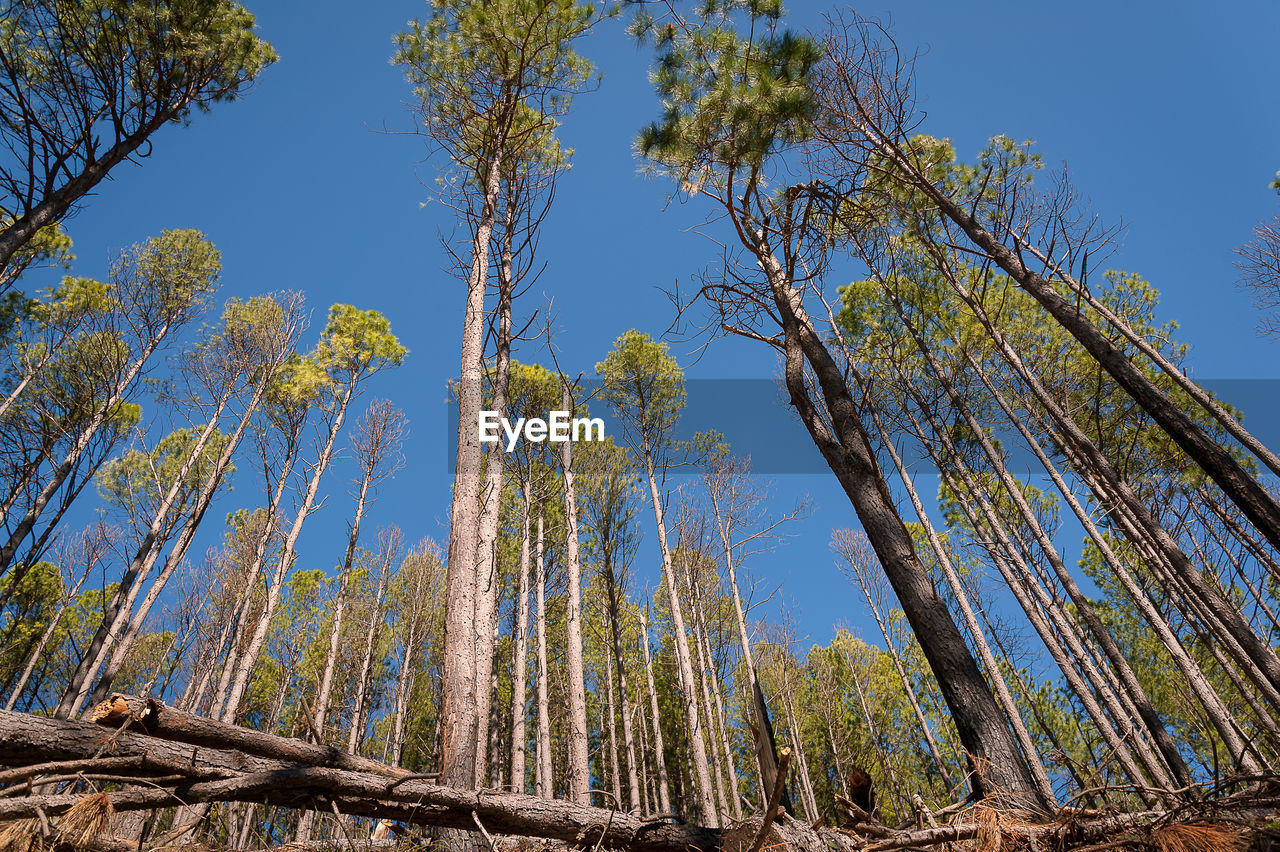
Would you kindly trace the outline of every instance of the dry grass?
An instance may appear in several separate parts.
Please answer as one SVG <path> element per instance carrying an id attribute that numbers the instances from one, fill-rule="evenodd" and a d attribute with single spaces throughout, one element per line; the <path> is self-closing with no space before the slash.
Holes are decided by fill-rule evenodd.
<path id="1" fill-rule="evenodd" d="M 42 833 L 41 825 L 38 819 L 32 818 L 10 822 L 0 833 L 0 852 L 35 852 L 42 847 L 41 837 Z"/>
<path id="2" fill-rule="evenodd" d="M 97 837 L 107 825 L 114 811 L 110 798 L 106 793 L 97 793 L 85 797 L 74 804 L 60 819 L 58 827 L 58 840 L 76 846 L 87 845 Z"/>
<path id="3" fill-rule="evenodd" d="M 1213 824 L 1190 824 L 1167 826 L 1155 829 L 1152 833 L 1152 845 L 1160 852 L 1242 852 L 1246 847 L 1246 840 L 1242 832 L 1232 827 Z"/>

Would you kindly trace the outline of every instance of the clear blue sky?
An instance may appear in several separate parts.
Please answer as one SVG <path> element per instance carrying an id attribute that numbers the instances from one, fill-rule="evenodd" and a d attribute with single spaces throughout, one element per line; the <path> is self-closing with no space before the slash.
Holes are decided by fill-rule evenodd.
<path id="1" fill-rule="evenodd" d="M 1232 251 L 1280 201 L 1266 185 L 1280 165 L 1280 115 L 1273 96 L 1280 69 L 1280 7 L 1273 3 L 965 2 L 878 0 L 857 10 L 890 19 L 903 50 L 919 49 L 918 88 L 927 132 L 952 138 L 961 157 L 971 157 L 993 133 L 1035 139 L 1048 165 L 1066 161 L 1076 184 L 1105 220 L 1128 225 L 1112 264 L 1142 273 L 1162 291 L 1161 317 L 1180 321 L 1196 375 L 1213 378 L 1280 378 L 1277 344 L 1256 337 L 1251 305 L 1233 286 Z M 373 394 L 391 397 L 412 419 L 406 470 L 383 491 L 372 524 L 398 523 L 410 542 L 426 534 L 443 540 L 449 493 L 445 385 L 457 372 L 463 286 L 447 273 L 435 232 L 453 227 L 446 209 L 423 205 L 435 173 L 421 139 L 375 131 L 409 129 L 408 87 L 389 61 L 392 34 L 426 9 L 418 0 L 387 0 L 355 6 L 330 0 L 247 1 L 281 57 L 246 98 L 161 131 L 142 167 L 123 166 L 70 224 L 81 274 L 104 275 L 110 252 L 168 227 L 198 227 L 224 252 L 224 297 L 292 287 L 307 292 L 317 333 L 328 305 L 339 301 L 384 311 L 411 354 L 403 367 L 380 380 Z M 548 270 L 523 308 L 553 302 L 562 365 L 591 372 L 617 335 L 633 326 L 660 335 L 672 320 L 669 303 L 657 288 L 683 282 L 716 258 L 716 245 L 688 229 L 709 211 L 699 204 L 667 206 L 668 185 L 640 177 L 630 144 L 636 130 L 657 114 L 646 76 L 650 54 L 633 46 L 615 19 L 582 46 L 605 74 L 600 90 L 582 97 L 562 136 L 578 152 L 542 239 Z M 783 548 L 752 566 L 798 610 L 801 633 L 825 643 L 836 622 L 865 624 L 859 598 L 834 569 L 828 545 L 831 528 L 857 523 L 830 475 L 787 475 L 774 484 L 779 510 L 809 492 L 817 509 Z M 328 568 L 339 558 L 350 470 L 342 465 L 331 473 L 329 502 L 308 525 L 299 565 Z M 759 345 L 724 340 L 688 371 L 695 378 L 769 378 L 777 371 L 770 355 Z M 825 2 L 793 2 L 793 25 L 818 25 Z M 247 480 L 221 503 L 226 510 L 258 499 Z M 778 440 L 809 442 L 803 428 L 794 423 Z"/>

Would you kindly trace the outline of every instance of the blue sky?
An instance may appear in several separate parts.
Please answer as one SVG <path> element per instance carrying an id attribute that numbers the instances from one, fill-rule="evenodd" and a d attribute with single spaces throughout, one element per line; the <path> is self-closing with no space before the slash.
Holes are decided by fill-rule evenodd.
<path id="1" fill-rule="evenodd" d="M 445 386 L 457 370 L 463 286 L 450 275 L 436 235 L 453 229 L 447 209 L 427 204 L 434 169 L 404 107 L 410 90 L 390 61 L 392 35 L 426 8 L 419 0 L 386 0 L 354 6 L 332 0 L 246 2 L 281 56 L 245 98 L 161 131 L 142 167 L 122 166 L 69 224 L 80 274 L 104 275 L 111 252 L 168 227 L 198 227 L 224 253 L 224 297 L 284 288 L 305 290 L 314 311 L 313 338 L 331 302 L 384 311 L 411 354 L 403 367 L 380 378 L 371 394 L 392 398 L 411 418 L 406 470 L 382 492 L 372 523 L 398 523 L 410 542 L 426 534 L 443 540 L 449 495 Z M 1249 300 L 1233 286 L 1232 252 L 1280 201 L 1266 185 L 1280 165 L 1280 116 L 1272 95 L 1280 66 L 1280 8 L 1273 3 L 1056 3 L 879 0 L 857 11 L 889 19 L 904 51 L 919 50 L 918 89 L 927 132 L 952 139 L 960 156 L 969 158 L 996 132 L 1034 140 L 1049 166 L 1066 161 L 1076 185 L 1103 220 L 1127 225 L 1111 265 L 1141 273 L 1162 290 L 1161 318 L 1179 321 L 1195 375 L 1207 378 L 1279 378 L 1276 343 L 1257 337 Z M 522 309 L 552 310 L 562 366 L 590 373 L 621 332 L 633 327 L 659 335 L 673 318 L 662 288 L 689 279 L 718 256 L 715 243 L 692 230 L 710 211 L 705 205 L 668 203 L 669 186 L 640 175 L 630 141 L 657 111 L 646 77 L 650 53 L 634 46 L 615 19 L 581 45 L 605 75 L 598 91 L 582 96 L 561 135 L 578 152 L 545 228 L 542 247 L 548 269 Z M 778 476 L 773 487 L 780 512 L 807 492 L 816 506 L 785 546 L 750 566 L 769 585 L 781 583 L 804 636 L 825 643 L 838 622 L 873 629 L 855 592 L 834 569 L 828 543 L 831 528 L 857 522 L 830 475 Z M 330 474 L 330 499 L 305 532 L 299 565 L 328 568 L 340 557 L 350 469 L 340 465 Z M 728 340 L 715 344 L 688 372 L 695 379 L 768 378 L 777 372 L 771 355 L 757 344 Z M 791 4 L 793 25 L 818 26 L 827 3 L 810 0 Z M 228 510 L 256 499 L 247 480 L 221 502 Z M 803 428 L 794 423 L 776 439 L 808 443 Z"/>

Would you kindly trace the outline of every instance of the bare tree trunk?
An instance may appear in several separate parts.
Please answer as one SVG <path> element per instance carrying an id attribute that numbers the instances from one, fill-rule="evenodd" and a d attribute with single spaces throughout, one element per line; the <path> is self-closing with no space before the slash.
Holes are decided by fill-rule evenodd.
<path id="1" fill-rule="evenodd" d="M 622 809 L 622 795 L 616 727 L 616 717 L 614 683 L 611 664 L 606 655 L 603 667 L 606 675 L 606 701 L 602 711 L 602 727 L 607 733 L 607 746 L 613 802 L 613 806 Z"/>
<path id="2" fill-rule="evenodd" d="M 1188 656 L 1162 616 L 1157 611 L 1144 591 L 1136 584 L 1050 458 L 1023 421 L 975 363 L 971 361 L 976 374 L 1041 463 L 1065 501 L 1129 596 L 1165 645 L 1211 717 L 1225 709 L 1193 659 Z M 1134 701 L 1139 714 L 1178 784 L 1184 786 L 1191 782 L 1190 772 L 1158 713 L 1151 704 L 1127 661 L 1112 642 L 1110 649 L 1104 647 L 1127 692 Z M 1080 612 L 1088 612 L 1087 618 L 1098 619 L 1089 605 Z"/>
<path id="3" fill-rule="evenodd" d="M 639 615 L 651 713 L 654 739 L 653 749 L 657 771 L 657 781 L 659 809 L 661 813 L 671 813 L 671 803 L 660 715 L 649 644 L 648 626 L 646 614 L 642 610 Z"/>
<path id="4" fill-rule="evenodd" d="M 951 790 L 953 783 L 934 737 L 932 729 L 920 706 L 915 689 L 906 671 L 899 653 L 890 635 L 882 610 L 879 587 L 873 595 L 874 580 L 870 573 L 869 561 L 859 545 L 847 531 L 837 533 L 836 547 L 850 567 L 867 601 L 884 640 L 924 737 L 933 762 L 945 787 Z"/>
<path id="5" fill-rule="evenodd" d="M 350 526 L 348 539 L 332 616 L 330 639 L 320 681 L 316 692 L 312 714 L 317 734 L 323 736 L 330 702 L 330 698 L 341 638 L 350 574 L 373 469 L 366 467 L 359 486 L 354 516 Z M 314 811 L 306 810 L 300 814 L 294 840 L 301 843 L 310 840 Z"/>
<path id="6" fill-rule="evenodd" d="M 500 187 L 503 157 L 496 151 L 488 163 L 480 215 L 473 237 L 460 358 L 458 444 L 452 497 L 447 565 L 447 580 L 439 743 L 441 782 L 465 789 L 474 788 L 476 779 L 478 724 L 476 662 L 488 644 L 490 635 L 477 624 L 476 611 L 481 579 L 477 561 L 480 531 L 482 454 L 477 423 L 483 400 L 485 301 L 490 245 Z M 460 850 L 475 847 L 474 839 L 458 836 L 445 841 L 450 848 Z"/>
<path id="7" fill-rule="evenodd" d="M 256 626 L 247 651 L 239 662 L 239 667 L 231 686 L 222 714 L 223 721 L 233 722 L 237 716 L 252 673 L 268 634 L 271 620 L 280 597 L 284 580 L 296 557 L 296 546 L 304 522 L 312 511 L 322 477 L 332 457 L 334 444 L 344 422 L 347 409 L 356 387 L 352 382 L 343 391 L 329 427 L 325 443 L 312 467 L 308 486 L 282 547 L 272 586 L 268 592 L 267 602 Z"/>
<path id="8" fill-rule="evenodd" d="M 981 305 L 953 282 L 953 287 L 959 292 L 995 343 L 1002 357 L 1033 396 L 1057 430 L 1057 442 L 1068 460 L 1103 504 L 1112 506 L 1112 515 L 1124 529 L 1125 533 L 1153 567 L 1164 566 L 1214 622 L 1229 651 L 1261 688 L 1275 691 L 1280 664 L 1273 651 L 1259 649 L 1260 641 L 1234 604 L 1210 586 L 1174 540 L 1071 417 L 1058 405 L 987 316 Z M 1146 596 L 1140 593 L 1135 600 L 1142 609 L 1141 599 Z M 1116 575 L 1123 580 L 1128 573 L 1122 570 Z M 1133 596 L 1127 583 L 1126 590 Z"/>
<path id="9" fill-rule="evenodd" d="M 367 721 L 366 708 L 370 693 L 370 678 L 377 632 L 382 623 L 382 606 L 392 561 L 398 549 L 400 532 L 394 528 L 382 545 L 383 552 L 375 595 L 371 608 L 360 670 L 356 678 L 356 690 L 347 746 L 348 753 L 357 754 L 364 738 Z"/>
<path id="10" fill-rule="evenodd" d="M 480 511 L 477 533 L 475 618 L 477 634 L 487 639 L 495 633 L 500 579 L 497 545 L 507 453 L 498 442 L 485 455 L 485 477 L 480 496 Z M 508 196 L 505 226 L 502 230 L 502 249 L 498 272 L 498 292 L 496 350 L 492 388 L 492 409 L 502 416 L 507 414 L 510 371 L 512 297 L 514 285 L 512 278 L 512 250 L 517 209 L 515 200 Z M 475 647 L 476 730 L 475 787 L 482 787 L 490 757 L 487 752 L 492 693 L 490 688 L 495 645 L 494 641 L 481 641 Z"/>
<path id="11" fill-rule="evenodd" d="M 1124 738 L 1119 735 L 1094 698 L 1094 694 L 1080 673 L 1090 678 L 1107 701 L 1117 725 L 1124 717 L 1114 703 L 1114 696 L 1100 684 L 1096 671 L 1088 661 L 1083 649 L 1074 639 L 1074 632 L 1058 621 L 1066 647 L 1059 641 L 1045 616 L 1056 621 L 1061 614 L 1035 580 L 1005 532 L 1003 524 L 979 488 L 967 466 L 957 454 L 948 437 L 926 409 L 932 427 L 951 456 L 946 466 L 934 455 L 944 480 L 956 495 L 957 501 L 977 534 L 984 530 L 995 536 L 999 549 L 994 546 L 987 548 L 993 561 L 1090 717 L 1134 783 L 1144 784 L 1144 776 Z M 974 512 L 969 497 L 976 498 L 982 519 Z M 948 471 L 952 467 L 960 474 L 960 481 Z M 931 444 L 926 444 L 930 454 L 936 453 Z"/>
<path id="12" fill-rule="evenodd" d="M 419 626 L 424 613 L 426 589 L 415 586 L 409 590 L 410 600 L 409 621 L 404 638 L 404 651 L 401 659 L 399 676 L 396 680 L 396 686 L 393 703 L 394 716 L 389 739 L 389 751 L 390 763 L 394 766 L 401 765 L 405 735 L 406 719 L 409 709 L 409 701 L 415 684 L 417 673 L 414 662 L 416 650 L 419 644 Z"/>
<path id="13" fill-rule="evenodd" d="M 608 653 L 617 672 L 617 680 L 619 687 L 623 737 L 628 776 L 629 809 L 642 809 L 641 798 L 641 785 L 637 771 L 636 746 L 632 724 L 632 709 L 628 695 L 628 686 L 621 634 L 621 607 L 618 590 L 612 564 L 612 554 L 606 553 L 603 558 L 603 570 L 606 586 L 606 623 L 610 641 Z"/>
<path id="14" fill-rule="evenodd" d="M 1203 577 L 1130 487 L 1077 425 L 1050 397 L 989 318 L 979 302 L 955 279 L 950 285 L 965 300 L 994 341 L 1005 361 L 1012 367 L 1058 427 L 1064 440 L 1064 447 L 1078 459 L 1077 470 L 1085 466 L 1098 475 L 1144 533 L 1151 538 L 1175 575 L 1212 613 L 1274 689 L 1280 686 L 1280 660 L 1252 629 L 1234 604 L 1207 586 Z M 1275 538 L 1267 532 L 1272 514 L 1280 511 L 1270 497 L 1263 494 L 1269 507 L 1254 499 L 1260 487 L 1224 450 L 1205 436 L 1198 426 L 1160 394 L 1081 314 L 1068 329 L 1094 355 L 1094 349 L 1076 334 L 1076 328 L 1092 341 L 1101 354 L 1110 356 L 1102 366 L 1132 397 L 1136 388 L 1147 387 L 1136 400 L 1166 432 L 1174 424 L 1185 424 L 1191 432 L 1170 432 L 1170 436 L 1214 479 L 1268 539 L 1273 547 L 1280 547 L 1280 523 Z M 1023 278 L 1034 286 L 1037 301 L 1054 304 L 1053 315 L 1077 313 L 1042 278 L 1022 268 Z M 1210 471 L 1206 464 L 1216 468 L 1217 475 Z M 1022 263 L 1013 258 L 1018 269 Z"/>
<path id="15" fill-rule="evenodd" d="M 537 660 L 536 772 L 536 795 L 543 798 L 552 798 L 554 791 L 552 769 L 548 690 L 547 626 L 545 601 L 546 579 L 544 543 L 544 514 L 540 501 L 538 506 L 535 563 L 535 605 Z"/>
<path id="16" fill-rule="evenodd" d="M 646 439 L 644 449 L 646 472 L 657 532 L 672 621 L 672 629 L 679 669 L 684 713 L 690 728 L 690 743 L 695 780 L 704 823 L 713 828 L 719 825 L 708 763 L 702 716 L 699 712 L 696 685 L 679 596 L 679 582 L 676 576 L 667 537 L 662 498 L 659 493 L 652 451 Z"/>
<path id="17" fill-rule="evenodd" d="M 1063 297 L 1049 280 L 1025 266 L 1020 253 L 1009 248 L 922 172 L 894 138 L 863 116 L 856 125 L 916 188 L 937 205 L 939 214 L 959 227 L 971 242 L 991 259 L 1052 316 L 1185 453 L 1205 471 L 1240 508 L 1274 547 L 1280 548 L 1280 506 L 1225 448 L 1218 444 L 1187 413 L 1175 404 L 1103 334 L 1074 302 Z M 1280 660 L 1254 636 L 1251 642 L 1241 642 L 1261 667 L 1264 654 L 1271 657 L 1268 675 L 1274 679 L 1280 675 Z M 1241 617 L 1235 627 L 1251 633 Z M 1080 293 L 1085 289 L 1073 281 L 1073 289 Z M 1026 243 L 1018 239 L 1017 244 L 1020 251 Z"/>
<path id="18" fill-rule="evenodd" d="M 276 369 L 289 350 L 285 347 L 273 353 L 240 417 L 236 427 L 197 496 L 184 526 L 160 573 L 152 584 L 142 602 L 130 620 L 123 636 L 117 641 L 105 668 L 90 694 L 83 689 L 71 714 L 75 713 L 86 703 L 92 706 L 105 699 L 128 653 L 133 647 L 150 610 L 183 560 L 211 503 L 257 408 L 275 375 Z M 175 478 L 175 487 L 184 480 L 188 471 L 203 452 L 205 444 L 198 442 L 184 469 Z M 158 540 L 138 576 L 145 576 L 153 565 L 164 542 Z M 124 616 L 134 606 L 131 600 L 120 612 Z M 291 333 L 285 339 L 286 344 L 292 341 Z M 109 639 L 103 646 L 104 652 L 110 645 Z M 216 413 L 209 423 L 216 425 Z"/>
<path id="19" fill-rule="evenodd" d="M 637 717 L 638 753 L 639 761 L 638 765 L 640 785 L 640 814 L 645 815 L 653 813 L 656 806 L 657 798 L 648 769 L 649 739 L 647 732 L 647 717 L 642 705 L 636 705 Z"/>
<path id="20" fill-rule="evenodd" d="M 711 754 L 720 811 L 727 820 L 730 813 L 734 813 L 736 818 L 742 818 L 737 793 L 737 778 L 723 728 L 723 706 L 719 698 L 718 677 L 708 641 L 700 589 L 695 583 L 692 564 L 686 559 L 685 572 L 686 585 L 690 598 L 690 605 L 693 609 L 693 634 L 704 705 L 711 737 Z M 729 786 L 727 792 L 725 777 L 727 773 Z"/>
<path id="21" fill-rule="evenodd" d="M 896 773 L 892 758 L 886 751 L 885 744 L 868 703 L 861 679 L 858 674 L 857 663 L 850 654 L 845 654 L 855 691 L 869 735 L 877 754 L 894 799 L 895 809 L 900 817 L 910 812 L 910 808 L 906 805 L 901 781 Z"/>
<path id="22" fill-rule="evenodd" d="M 719 677 L 714 666 L 709 676 L 715 708 L 714 719 L 725 766 L 728 774 L 728 794 L 731 800 L 731 809 L 735 820 L 741 820 L 743 816 L 739 786 L 739 780 L 730 746 L 727 725 L 727 716 Z M 712 659 L 711 650 L 704 635 L 704 652 L 708 659 Z"/>
<path id="23" fill-rule="evenodd" d="M 89 687 L 124 622 L 129 616 L 140 589 L 140 579 L 150 572 L 173 526 L 171 515 L 186 487 L 189 473 L 197 465 L 217 428 L 217 423 L 233 396 L 233 387 L 228 385 L 197 439 L 192 445 L 159 504 L 132 560 L 121 579 L 116 593 L 104 609 L 101 620 L 55 711 L 55 716 L 67 718 L 75 714 L 89 693 Z M 211 492 L 217 485 L 234 449 L 229 447 L 219 460 L 221 464 L 205 487 Z M 242 435 L 250 414 L 246 412 L 236 434 Z M 115 400 L 123 396 L 124 386 L 120 385 L 111 399 Z M 260 397 L 267 383 L 266 378 L 259 384 L 256 396 Z M 8 564 L 0 550 L 0 571 Z M 135 375 L 143 363 L 139 359 L 130 375 Z"/>
<path id="24" fill-rule="evenodd" d="M 562 441 L 560 453 L 566 526 L 565 537 L 565 560 L 568 577 L 566 621 L 567 644 L 569 745 L 568 782 L 570 801 L 585 805 L 590 805 L 590 776 L 583 649 L 581 597 L 581 566 L 579 552 L 578 515 L 572 458 L 571 441 Z M 562 410 L 573 412 L 574 408 L 567 381 L 562 378 Z"/>
<path id="25" fill-rule="evenodd" d="M 977 794 L 997 789 L 1035 809 L 1046 809 L 1052 801 L 1038 784 L 1029 765 L 1035 758 L 1023 755 L 971 654 L 915 552 L 909 535 L 896 511 L 840 366 L 834 361 L 807 314 L 800 295 L 760 234 L 754 252 L 766 270 L 783 324 L 787 385 L 793 405 L 849 497 L 907 616 L 946 699 L 964 747 L 973 763 L 986 767 L 988 785 L 977 779 Z M 807 385 L 804 366 L 806 361 L 813 367 L 832 425 L 830 429 L 815 407 Z"/>
<path id="26" fill-rule="evenodd" d="M 949 380 L 917 330 L 911 324 L 895 296 L 895 308 L 936 380 L 942 385 L 952 403 L 962 416 L 1024 523 L 1031 531 L 1055 574 L 1115 669 L 1128 674 L 1127 682 L 1133 689 L 1129 697 L 1135 702 L 1144 703 L 1154 711 L 1110 633 L 1105 627 L 1066 569 L 1053 543 L 1025 498 L 1020 485 L 1010 474 L 981 424 Z M 1035 578 L 1024 568 L 1023 574 L 1039 603 L 1056 623 L 1070 648 L 1077 654 L 1082 646 L 1075 638 L 1077 628 L 1073 620 L 1066 617 L 1056 603 L 1047 600 Z M 1154 755 L 1143 738 L 1135 736 L 1132 740 L 1134 751 L 1156 785 L 1170 786 L 1165 767 Z M 1117 725 L 1124 724 L 1124 715 L 1109 687 L 1098 690 Z M 969 488 L 976 489 L 976 484 L 957 457 L 957 467 Z M 1087 670 L 1094 668 L 1082 657 L 1076 662 Z M 935 431 L 940 427 L 926 410 Z M 941 433 L 944 445 L 950 445 L 949 437 Z M 987 512 L 989 523 L 999 522 Z M 1124 753 L 1117 753 L 1123 762 Z M 1097 687 L 1104 686 L 1095 679 Z"/>
<path id="27" fill-rule="evenodd" d="M 527 655 L 529 611 L 529 591 L 531 504 L 531 485 L 527 478 L 521 484 L 521 539 L 520 572 L 515 608 L 514 653 L 512 668 L 512 716 L 510 770 L 512 789 L 519 793 L 525 792 L 526 761 Z"/>

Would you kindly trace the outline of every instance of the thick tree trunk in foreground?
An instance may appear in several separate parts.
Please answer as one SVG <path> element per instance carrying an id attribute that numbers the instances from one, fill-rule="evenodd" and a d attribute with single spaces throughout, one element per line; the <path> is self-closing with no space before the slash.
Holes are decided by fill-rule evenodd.
<path id="1" fill-rule="evenodd" d="M 973 657 L 913 548 L 910 536 L 896 510 L 842 370 L 831 355 L 804 308 L 803 301 L 762 236 L 753 248 L 768 276 L 785 335 L 786 383 L 791 399 L 813 439 L 850 499 L 940 686 L 964 746 L 974 764 L 985 771 L 974 776 L 974 792 L 983 795 L 999 791 L 1014 801 L 1042 810 L 1051 802 L 1040 789 L 1023 755 Z M 805 376 L 805 362 L 813 369 L 834 433 L 815 406 Z"/>
<path id="2" fill-rule="evenodd" d="M 443 780 L 461 787 L 474 786 L 477 759 L 478 709 L 476 705 L 476 658 L 491 636 L 482 636 L 476 621 L 476 604 L 480 580 L 477 559 L 480 528 L 482 455 L 477 424 L 483 401 L 485 298 L 491 237 L 500 186 L 502 156 L 496 154 L 488 164 L 484 196 L 473 242 L 462 337 L 458 391 L 459 411 L 456 460 L 447 563 L 446 596 L 439 748 Z"/>

